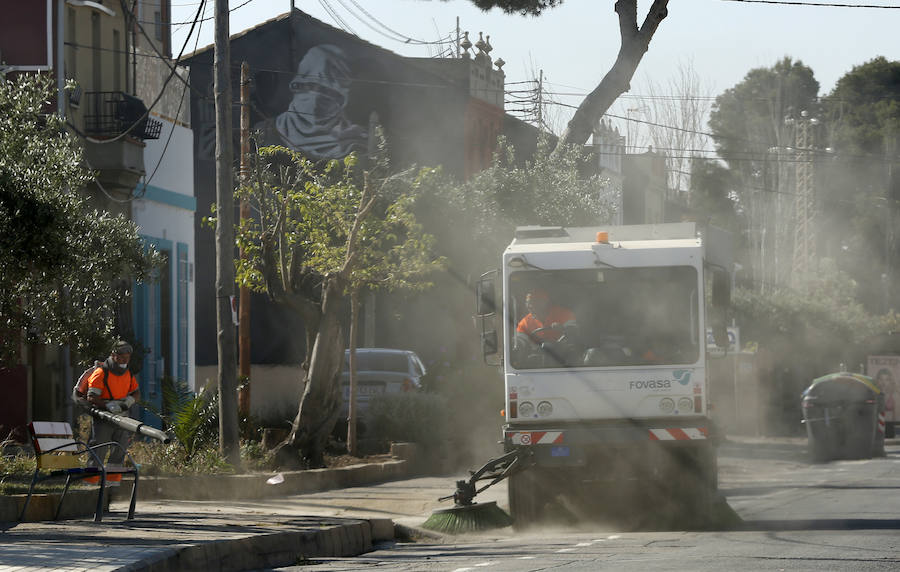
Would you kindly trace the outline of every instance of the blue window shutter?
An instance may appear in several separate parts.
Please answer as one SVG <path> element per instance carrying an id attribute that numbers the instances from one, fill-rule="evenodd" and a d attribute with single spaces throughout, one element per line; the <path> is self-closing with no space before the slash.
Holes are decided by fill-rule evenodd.
<path id="1" fill-rule="evenodd" d="M 177 354 L 177 366 L 176 373 L 178 381 L 187 382 L 189 378 L 189 358 L 188 353 L 189 343 L 189 318 L 190 314 L 189 299 L 189 271 L 188 244 L 178 242 L 176 248 L 177 266 L 176 322 L 177 334 L 176 340 Z"/>

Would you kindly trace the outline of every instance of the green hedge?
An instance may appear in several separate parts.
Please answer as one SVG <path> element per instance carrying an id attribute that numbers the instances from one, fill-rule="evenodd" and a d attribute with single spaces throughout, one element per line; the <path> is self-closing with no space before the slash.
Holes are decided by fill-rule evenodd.
<path id="1" fill-rule="evenodd" d="M 404 393 L 401 394 L 380 395 L 373 397 L 364 416 L 366 428 L 365 434 L 367 438 L 390 442 L 415 442 L 427 449 L 437 447 L 446 442 L 448 431 L 448 412 L 447 401 L 443 396 L 426 393 Z"/>

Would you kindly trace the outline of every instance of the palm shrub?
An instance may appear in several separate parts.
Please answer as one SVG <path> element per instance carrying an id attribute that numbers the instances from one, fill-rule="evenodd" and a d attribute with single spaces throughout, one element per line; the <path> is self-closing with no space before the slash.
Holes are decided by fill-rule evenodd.
<path id="1" fill-rule="evenodd" d="M 160 416 L 166 427 L 176 438 L 176 442 L 166 445 L 156 442 L 139 442 L 132 445 L 131 453 L 137 462 L 145 466 L 145 472 L 170 475 L 233 473 L 234 469 L 218 451 L 218 422 L 219 412 L 218 393 L 208 387 L 196 394 L 188 390 L 185 383 L 167 377 L 162 379 L 163 404 L 162 411 L 154 413 Z M 244 468 L 250 470 L 268 470 L 273 468 L 273 457 L 270 451 L 265 451 L 257 439 L 251 438 L 258 433 L 258 423 L 252 418 L 241 419 L 242 427 L 241 457 Z"/>
<path id="2" fill-rule="evenodd" d="M 219 414 L 218 393 L 208 387 L 196 394 L 192 394 L 183 382 L 174 382 L 170 379 L 168 383 L 163 383 L 163 392 L 164 412 L 162 416 L 168 427 L 175 436 L 177 440 L 184 448 L 188 455 L 192 455 L 199 450 L 217 445 L 218 441 L 218 418 Z"/>
<path id="3" fill-rule="evenodd" d="M 218 394 L 208 387 L 196 394 L 189 391 L 185 383 L 166 377 L 162 379 L 163 406 L 161 411 L 152 411 L 163 420 L 165 428 L 175 436 L 176 441 L 167 445 L 156 442 L 137 442 L 132 444 L 130 451 L 136 462 L 142 465 L 146 473 L 175 475 L 228 473 L 234 470 L 218 452 Z"/>

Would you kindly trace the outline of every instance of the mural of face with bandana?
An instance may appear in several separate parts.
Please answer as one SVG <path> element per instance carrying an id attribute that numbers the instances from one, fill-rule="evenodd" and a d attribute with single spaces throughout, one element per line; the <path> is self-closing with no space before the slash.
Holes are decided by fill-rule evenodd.
<path id="1" fill-rule="evenodd" d="M 283 145 L 317 159 L 341 158 L 355 151 L 365 151 L 367 136 L 366 129 L 349 121 L 344 113 L 349 97 L 349 89 L 352 80 L 345 56 L 341 49 L 331 44 L 320 44 L 308 50 L 297 66 L 297 71 L 289 87 L 293 95 L 288 109 L 276 117 L 274 126 Z"/>

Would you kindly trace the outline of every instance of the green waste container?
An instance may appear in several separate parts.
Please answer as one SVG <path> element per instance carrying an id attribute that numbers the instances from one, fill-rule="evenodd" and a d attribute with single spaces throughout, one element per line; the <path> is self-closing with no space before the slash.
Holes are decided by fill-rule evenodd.
<path id="1" fill-rule="evenodd" d="M 871 378 L 857 373 L 839 372 L 816 378 L 803 393 L 801 400 L 803 415 L 809 441 L 809 452 L 812 462 L 824 462 L 837 459 L 862 459 L 884 454 L 884 432 L 883 427 L 884 397 Z"/>

